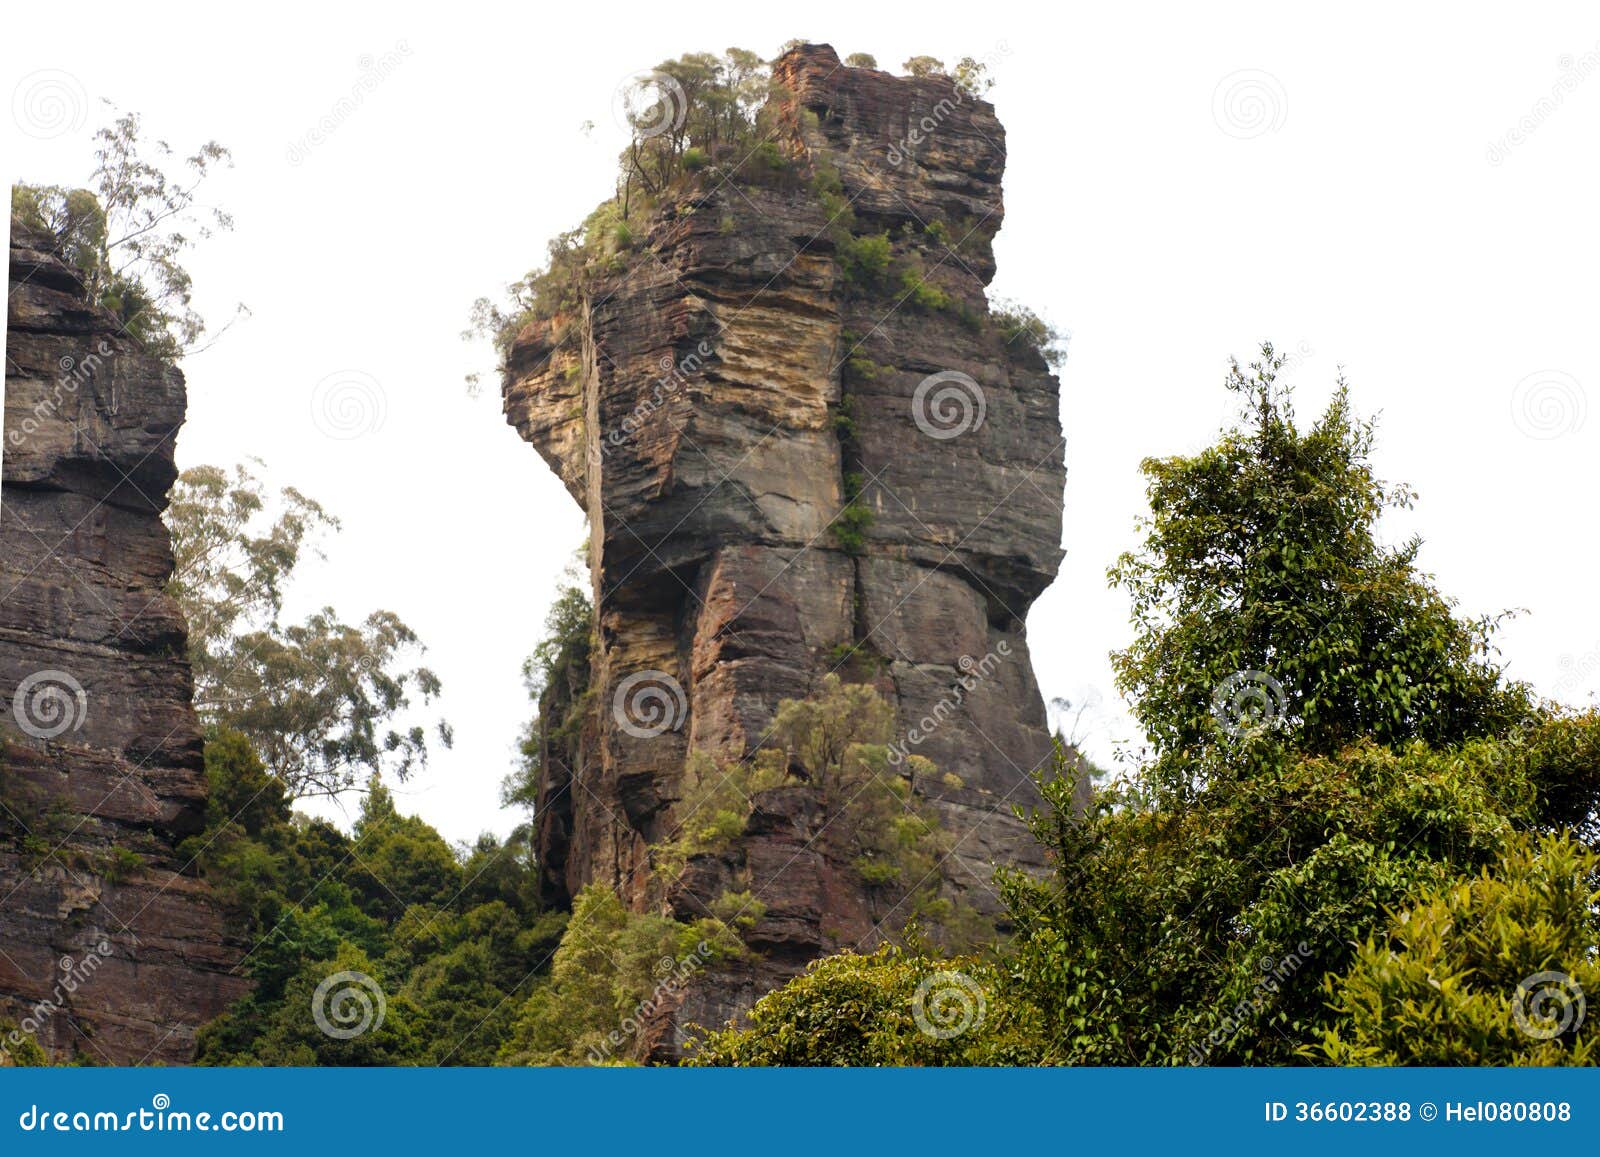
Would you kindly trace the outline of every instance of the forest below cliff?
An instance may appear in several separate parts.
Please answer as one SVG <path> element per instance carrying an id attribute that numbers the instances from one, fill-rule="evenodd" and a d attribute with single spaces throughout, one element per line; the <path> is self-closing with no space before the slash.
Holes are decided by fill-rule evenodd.
<path id="1" fill-rule="evenodd" d="M 452 847 L 424 818 L 400 814 L 394 790 L 452 738 L 448 722 L 417 723 L 441 690 L 417 634 L 389 609 L 347 623 L 331 607 L 286 622 L 284 591 L 337 519 L 308 494 L 264 483 L 260 464 L 186 470 L 166 511 L 176 568 L 167 589 L 185 613 L 209 795 L 204 826 L 175 849 L 184 870 L 209 882 L 227 911 L 253 990 L 200 1032 L 196 1061 L 216 1065 L 425 1065 L 685 1063 L 692 1065 L 1591 1065 L 1599 1052 L 1583 994 L 1600 991 L 1600 714 L 1540 698 L 1505 674 L 1496 645 L 1497 616 L 1467 617 L 1418 561 L 1421 540 L 1386 543 L 1381 520 L 1418 501 L 1408 487 L 1375 476 L 1376 427 L 1343 381 L 1320 414 L 1298 415 L 1280 352 L 1265 344 L 1220 383 L 1238 416 L 1199 452 L 1146 459 L 1147 512 L 1137 549 L 1106 563 L 1131 609 L 1129 640 L 1114 662 L 1144 742 L 1095 774 L 1087 802 L 1067 736 L 1037 777 L 1038 805 L 1018 807 L 1044 869 L 997 868 L 998 913 L 982 917 L 942 873 L 954 840 L 922 787 L 963 788 L 965 766 L 894 753 L 906 721 L 844 652 L 804 696 L 775 696 L 770 741 L 744 759 L 691 751 L 675 826 L 648 848 L 652 897 L 741 841 L 775 793 L 801 793 L 824 814 L 829 851 L 885 915 L 873 940 L 812 962 L 734 1024 L 685 1024 L 682 1050 L 667 1045 L 663 1016 L 693 974 L 761 954 L 749 934 L 766 909 L 759 889 L 729 885 L 691 919 L 664 902 L 640 906 L 601 882 L 553 905 L 537 850 L 537 807 L 551 744 L 584 727 L 600 626 L 582 565 L 554 601 L 524 671 L 530 699 L 503 801 L 529 813 L 512 834 Z M 998 304 L 990 321 L 964 314 L 920 256 L 924 239 L 865 228 L 840 196 L 838 177 L 762 147 L 769 69 L 753 52 L 664 62 L 694 112 L 670 132 L 640 131 L 623 155 L 617 191 L 501 301 L 480 301 L 472 325 L 504 355 L 529 324 L 559 322 L 597 281 L 627 268 L 674 200 L 707 180 L 798 190 L 824 207 L 848 293 L 902 297 L 932 325 L 997 328 L 1045 365 L 1061 362 L 1061 335 L 1027 307 Z M 188 240 L 160 230 L 193 209 L 193 189 L 142 157 L 136 117 L 107 129 L 95 190 L 18 186 L 12 213 L 84 274 L 96 303 L 131 322 L 152 351 L 175 358 L 202 336 L 179 258 Z M 7 796 L 6 812 L 34 822 L 0 827 L 0 839 L 41 866 L 55 854 L 47 805 Z M 827 530 L 833 549 L 862 553 L 873 518 L 856 478 Z M 915 58 L 905 68 L 976 97 L 983 66 Z M 297 800 L 360 799 L 350 831 L 295 810 Z M 9 1024 L 0 1033 L 12 1063 L 43 1063 L 43 1054 Z M 856 429 L 842 407 L 832 430 L 848 459 Z M 227 152 L 209 144 L 189 162 L 197 180 Z M 870 381 L 875 365 L 858 357 L 844 373 Z M 89 864 L 112 878 L 138 863 Z M 553 687 L 570 710 L 550 718 Z M 119 264 L 119 233 L 135 261 Z"/>

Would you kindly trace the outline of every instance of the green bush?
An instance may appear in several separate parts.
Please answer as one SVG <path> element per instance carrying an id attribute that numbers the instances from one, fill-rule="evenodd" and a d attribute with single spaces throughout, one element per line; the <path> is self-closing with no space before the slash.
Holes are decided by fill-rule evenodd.
<path id="1" fill-rule="evenodd" d="M 756 1002 L 747 1026 L 714 1031 L 690 1041 L 687 1064 L 698 1066 L 852 1066 L 1001 1065 L 1034 1058 L 1038 1029 L 1001 998 L 1005 978 L 992 963 L 973 957 L 945 959 L 914 955 L 887 944 L 870 955 L 843 954 L 812 963 L 802 976 Z"/>
<path id="2" fill-rule="evenodd" d="M 1340 1065 L 1593 1065 L 1600 1059 L 1600 1034 L 1585 1013 L 1585 997 L 1600 992 L 1600 964 L 1596 960 L 1599 856 L 1564 835 L 1535 838 L 1525 834 L 1510 840 L 1502 857 L 1473 877 L 1454 879 L 1430 889 L 1391 918 L 1383 932 L 1367 937 L 1345 973 L 1327 978 L 1325 989 L 1337 1019 L 1307 1053 Z"/>
<path id="3" fill-rule="evenodd" d="M 892 255 L 890 236 L 886 232 L 861 236 L 847 235 L 839 240 L 838 247 L 840 265 L 847 282 L 867 289 L 880 289 L 885 286 Z"/>

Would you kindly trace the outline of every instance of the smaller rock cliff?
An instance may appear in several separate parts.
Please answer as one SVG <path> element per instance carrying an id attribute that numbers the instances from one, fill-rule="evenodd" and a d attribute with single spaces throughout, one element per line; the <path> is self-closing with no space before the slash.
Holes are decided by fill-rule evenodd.
<path id="1" fill-rule="evenodd" d="M 3 490 L 0 494 L 0 868 L 0 1016 L 28 1031 L 52 1058 L 123 1064 L 184 1063 L 192 1057 L 196 1029 L 244 992 L 247 982 L 228 973 L 242 952 L 226 939 L 221 911 L 205 883 L 184 874 L 174 845 L 202 827 L 206 797 L 200 732 L 193 707 L 184 620 L 163 589 L 174 563 L 161 514 L 175 476 L 174 445 L 187 405 L 183 376 L 124 337 L 112 315 L 88 303 L 81 278 L 48 251 L 48 241 L 12 226 L 6 348 Z"/>

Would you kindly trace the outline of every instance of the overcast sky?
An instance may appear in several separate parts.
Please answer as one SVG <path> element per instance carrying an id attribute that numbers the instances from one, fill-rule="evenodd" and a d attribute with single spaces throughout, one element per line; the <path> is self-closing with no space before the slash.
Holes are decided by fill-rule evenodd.
<path id="1" fill-rule="evenodd" d="M 1588 412 L 1600 386 L 1600 13 L 1590 4 L 1453 5 L 1429 16 L 1387 4 L 1346 4 L 1311 14 L 1262 5 L 921 4 L 890 7 L 814 0 L 804 5 L 280 4 L 246 11 L 207 5 L 11 6 L 0 24 L 2 170 L 8 181 L 81 182 L 109 98 L 184 152 L 212 137 L 231 147 L 237 165 L 211 188 L 238 223 L 190 259 L 200 311 L 222 320 L 243 300 L 254 316 L 186 365 L 191 398 L 179 465 L 266 459 L 273 483 L 298 485 L 344 520 L 326 565 L 307 568 L 292 597 L 295 613 L 329 602 L 353 619 L 380 605 L 401 614 L 427 641 L 458 743 L 402 789 L 402 803 L 457 839 L 513 826 L 497 797 L 527 705 L 517 669 L 537 638 L 560 571 L 585 534 L 578 506 L 501 418 L 496 387 L 469 399 L 462 377 L 492 365 L 488 349 L 459 340 L 470 302 L 518 277 L 609 192 L 623 134 L 612 113 L 618 83 L 669 56 L 736 45 L 771 55 L 791 37 L 827 42 L 894 68 L 912 54 L 989 57 L 1009 152 L 996 293 L 1030 303 L 1072 335 L 1061 387 L 1068 467 L 1064 570 L 1028 620 L 1033 657 L 1046 697 L 1102 696 L 1090 749 L 1103 758 L 1130 732 L 1118 708 L 1105 655 L 1129 639 L 1126 600 L 1103 580 L 1144 506 L 1139 459 L 1202 447 L 1228 414 L 1225 363 L 1269 338 L 1293 352 L 1302 413 L 1317 409 L 1343 365 L 1359 409 L 1381 412 L 1379 469 L 1421 491 L 1417 509 L 1387 533 L 1425 533 L 1424 563 L 1468 612 L 1526 609 L 1502 634 L 1512 673 L 1569 702 L 1590 702 L 1600 685 L 1600 617 L 1593 503 L 1600 460 L 1600 416 Z M 318 414 L 331 382 L 355 389 L 356 410 Z M 361 99 L 348 117 L 333 112 L 354 91 Z"/>

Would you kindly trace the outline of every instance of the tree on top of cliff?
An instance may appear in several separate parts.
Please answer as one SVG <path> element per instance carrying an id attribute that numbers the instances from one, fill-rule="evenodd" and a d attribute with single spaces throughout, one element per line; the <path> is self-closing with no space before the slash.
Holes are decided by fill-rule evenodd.
<path id="1" fill-rule="evenodd" d="M 1390 548 L 1379 540 L 1376 524 L 1385 510 L 1410 507 L 1411 491 L 1378 481 L 1370 464 L 1375 425 L 1354 415 L 1342 381 L 1323 416 L 1306 430 L 1297 423 L 1290 392 L 1277 378 L 1285 359 L 1268 345 L 1248 370 L 1233 362 L 1226 385 L 1245 404 L 1244 423 L 1200 454 L 1145 460 L 1151 510 L 1142 547 L 1121 557 L 1109 573 L 1131 596 L 1137 636 L 1116 658 L 1119 681 L 1157 753 L 1174 775 L 1194 780 L 1205 752 L 1249 734 L 1283 738 L 1299 750 L 1328 755 L 1363 737 L 1396 746 L 1414 738 L 1449 745 L 1502 729 L 1527 715 L 1526 691 L 1504 684 L 1492 657 L 1493 616 L 1463 621 L 1417 566 L 1420 538 Z"/>
<path id="2" fill-rule="evenodd" d="M 502 359 L 517 331 L 532 318 L 547 319 L 576 308 L 585 284 L 596 274 L 619 271 L 638 242 L 636 225 L 686 178 L 722 163 L 744 171 L 781 164 L 771 140 L 758 140 L 758 124 L 770 90 L 770 68 L 756 52 L 731 47 L 722 54 L 693 53 L 665 62 L 629 81 L 620 94 L 631 137 L 619 157 L 619 172 L 613 196 L 595 209 L 579 227 L 559 235 L 548 246 L 546 263 L 507 287 L 508 301 L 502 304 L 484 296 L 474 302 L 462 339 L 489 338 Z M 468 375 L 469 388 L 476 392 L 478 375 Z"/>
<path id="3" fill-rule="evenodd" d="M 421 726 L 397 727 L 416 693 L 427 704 L 440 692 L 439 680 L 428 667 L 411 665 L 411 656 L 425 650 L 415 633 L 393 612 L 376 610 L 358 626 L 343 622 L 332 608 L 323 607 L 298 624 L 280 623 L 284 588 L 307 550 L 315 550 L 316 534 L 339 525 L 317 502 L 288 487 L 271 502 L 261 482 L 242 464 L 229 473 L 207 465 L 186 470 L 175 485 L 166 515 L 176 566 L 168 588 L 189 622 L 189 657 L 195 680 L 195 707 L 204 722 L 244 733 L 292 798 L 338 795 L 361 786 L 373 772 L 386 772 L 402 780 L 428 759 L 428 738 Z M 448 747 L 452 739 L 448 723 L 438 722 L 437 739 Z"/>
<path id="4" fill-rule="evenodd" d="M 55 252 L 82 274 L 90 300 L 114 312 L 126 332 L 157 356 L 174 359 L 192 351 L 207 327 L 191 304 L 192 280 L 181 263 L 184 252 L 216 231 L 232 229 L 232 218 L 224 210 L 198 202 L 199 189 L 218 167 L 231 167 L 231 152 L 213 140 L 203 144 L 172 174 L 164 168 L 174 153 L 166 141 L 144 139 L 138 114 L 126 113 L 99 130 L 90 189 L 19 184 L 12 189 L 13 215 L 27 228 L 49 235 Z"/>

